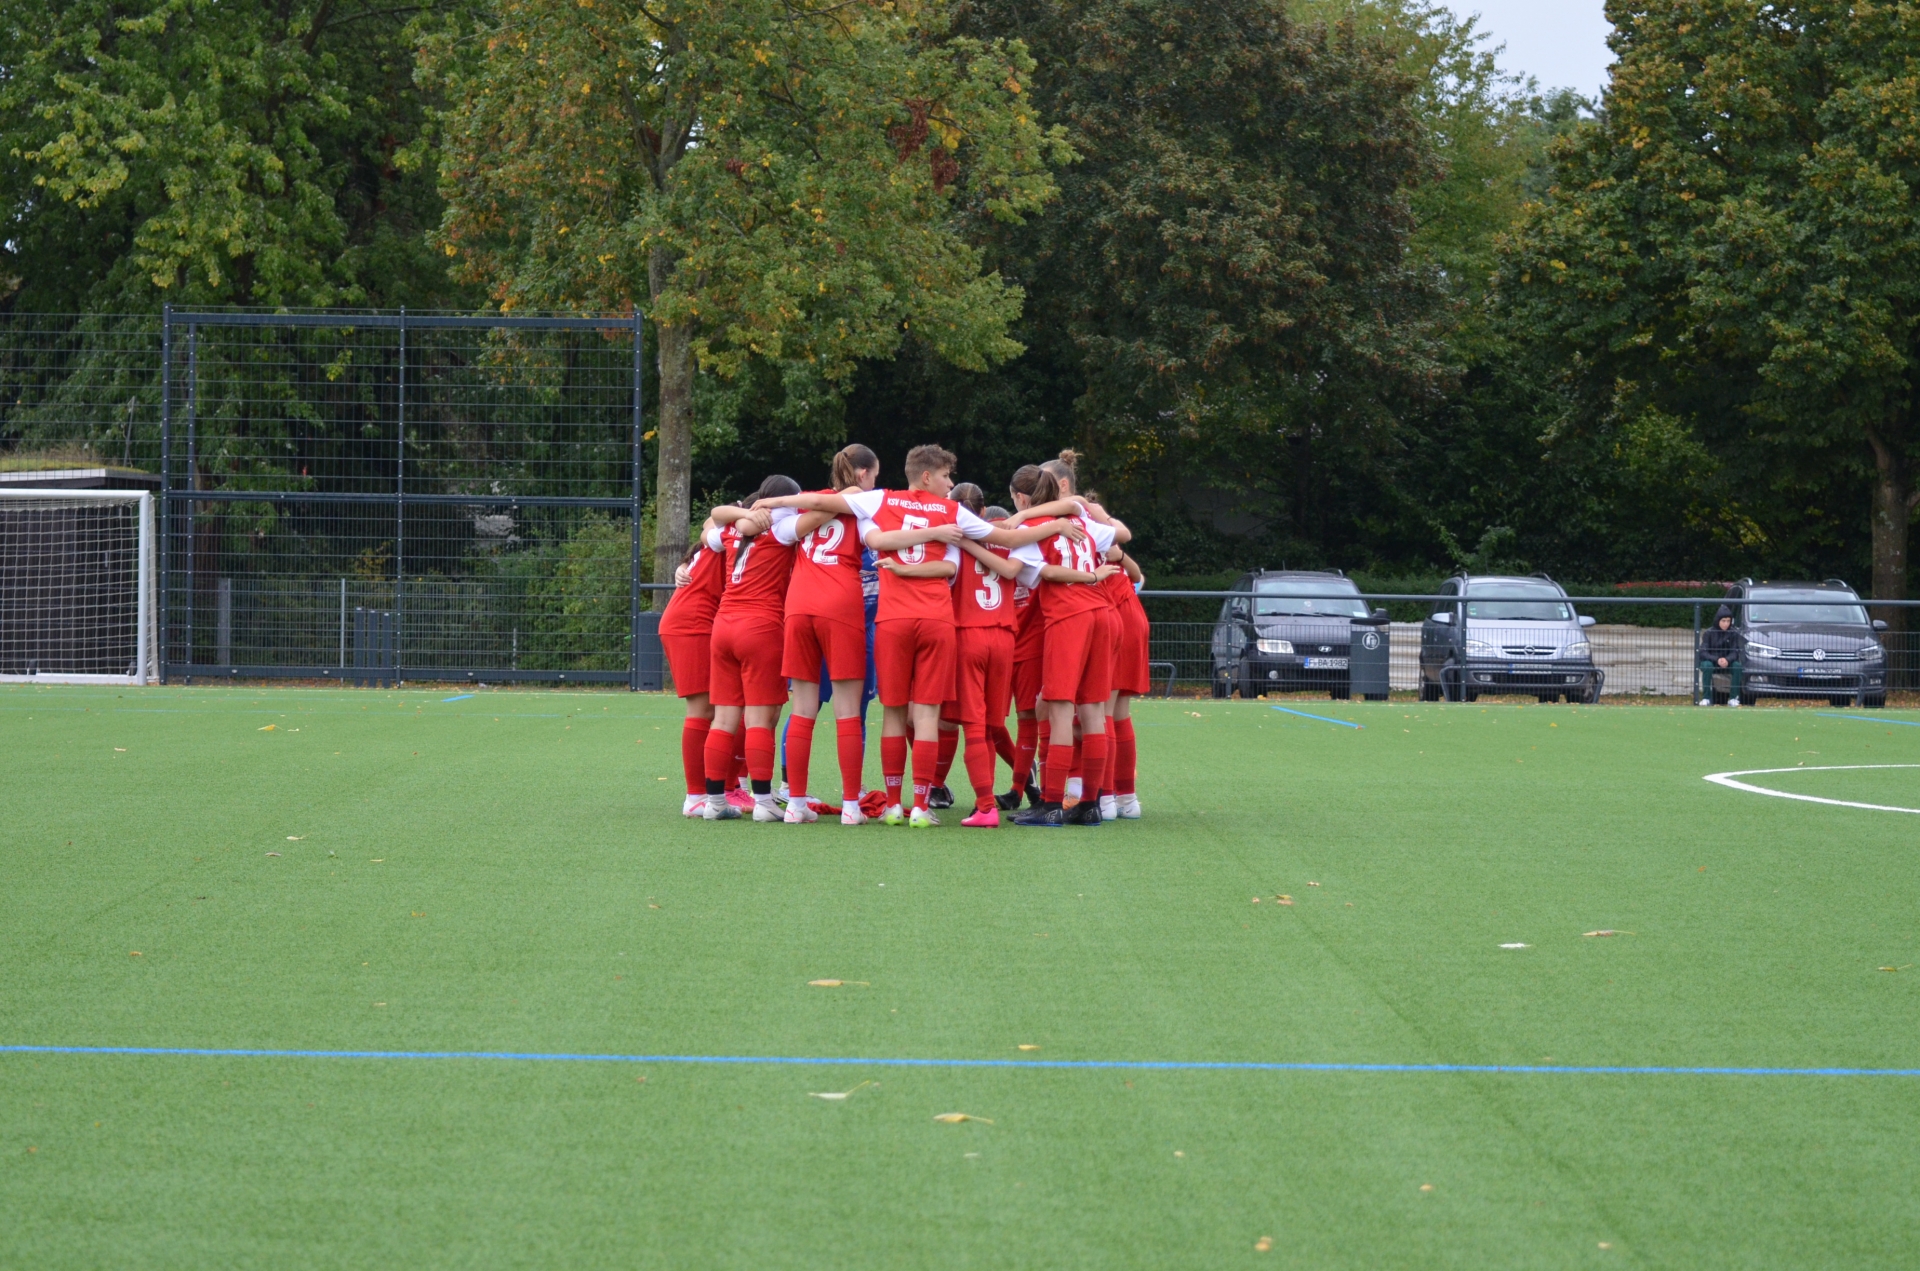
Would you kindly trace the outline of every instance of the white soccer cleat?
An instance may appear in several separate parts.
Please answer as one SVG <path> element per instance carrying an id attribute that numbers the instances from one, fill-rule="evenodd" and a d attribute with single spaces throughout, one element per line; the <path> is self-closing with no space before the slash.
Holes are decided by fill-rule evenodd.
<path id="1" fill-rule="evenodd" d="M 713 821 L 741 818 L 741 811 L 728 802 L 725 795 L 707 795 L 702 815 L 704 820 Z"/>
<path id="2" fill-rule="evenodd" d="M 1083 783 L 1082 778 L 1074 777 L 1068 777 L 1064 792 L 1066 798 L 1076 800 L 1082 797 L 1082 789 Z"/>
<path id="3" fill-rule="evenodd" d="M 1115 814 L 1117 819 L 1141 819 L 1141 806 L 1136 794 L 1117 795 L 1117 809 Z"/>
<path id="4" fill-rule="evenodd" d="M 894 804 L 887 809 L 882 819 L 884 824 L 891 826 L 898 826 L 906 824 L 907 819 L 902 805 Z"/>
<path id="5" fill-rule="evenodd" d="M 1099 809 L 1103 820 L 1112 820 L 1118 818 L 1118 801 L 1116 795 L 1106 794 L 1099 797 Z"/>
<path id="6" fill-rule="evenodd" d="M 1698 703 L 1699 706 L 1708 707 L 1711 705 L 1711 699 L 1707 697 L 1703 697 Z"/>
<path id="7" fill-rule="evenodd" d="M 1730 697 L 1728 706 L 1736 708 L 1742 705 L 1738 696 Z"/>
<path id="8" fill-rule="evenodd" d="M 772 796 L 777 804 L 784 807 L 789 803 L 791 798 L 789 784 L 783 781 L 775 790 Z"/>
<path id="9" fill-rule="evenodd" d="M 931 828 L 940 825 L 938 818 L 928 809 L 916 806 L 911 812 L 907 823 L 913 828 Z"/>
<path id="10" fill-rule="evenodd" d="M 770 793 L 765 795 L 756 795 L 752 816 L 753 821 L 761 823 L 780 823 L 784 815 L 781 809 L 774 801 L 773 797 Z"/>
<path id="11" fill-rule="evenodd" d="M 788 800 L 784 815 L 785 824 L 803 824 L 817 821 L 817 814 L 810 805 L 810 800 L 804 798 Z"/>
<path id="12" fill-rule="evenodd" d="M 701 818 L 707 805 L 707 796 L 703 794 L 691 794 L 685 796 L 683 803 L 683 816 L 695 819 Z"/>
<path id="13" fill-rule="evenodd" d="M 868 819 L 861 810 L 859 800 L 844 800 L 841 816 L 842 825 L 857 826 L 867 823 Z"/>

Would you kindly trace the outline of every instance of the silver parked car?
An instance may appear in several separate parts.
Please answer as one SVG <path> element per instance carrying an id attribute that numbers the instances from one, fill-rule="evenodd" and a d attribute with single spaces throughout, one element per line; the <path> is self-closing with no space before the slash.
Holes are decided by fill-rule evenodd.
<path id="1" fill-rule="evenodd" d="M 1539 701 L 1597 702 L 1605 675 L 1595 666 L 1586 630 L 1595 619 L 1577 614 L 1561 586 L 1542 573 L 1530 576 L 1455 576 L 1442 585 L 1439 594 L 1447 599 L 1437 603 L 1422 625 L 1419 671 L 1422 701 L 1473 701 L 1483 694 L 1535 694 Z"/>
<path id="2" fill-rule="evenodd" d="M 1885 707 L 1886 655 L 1878 634 L 1888 629 L 1885 621 L 1871 620 L 1855 591 L 1839 579 L 1805 583 L 1756 581 L 1748 577 L 1730 587 L 1726 596 L 1735 613 L 1735 628 L 1744 639 L 1745 695 L 1750 702 L 1765 696 L 1826 698 L 1833 706 Z"/>

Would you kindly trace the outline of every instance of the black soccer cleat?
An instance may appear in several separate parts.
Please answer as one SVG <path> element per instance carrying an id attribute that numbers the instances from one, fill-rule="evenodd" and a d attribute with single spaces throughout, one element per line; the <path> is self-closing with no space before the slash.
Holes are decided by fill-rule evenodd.
<path id="1" fill-rule="evenodd" d="M 1063 823 L 1067 825 L 1097 827 L 1103 823 L 1097 798 L 1082 800 L 1064 814 Z"/>
<path id="2" fill-rule="evenodd" d="M 1001 811 L 1011 811 L 1019 808 L 1023 795 L 1019 790 L 1012 790 L 995 796 L 996 807 Z"/>
<path id="3" fill-rule="evenodd" d="M 1030 808 L 1041 808 L 1045 802 L 1041 789 L 1030 780 L 1025 789 L 1025 794 Z"/>
<path id="4" fill-rule="evenodd" d="M 1015 826 L 1049 828 L 1056 828 L 1065 825 L 1065 813 L 1061 805 L 1043 803 L 1013 817 L 1012 822 Z"/>
<path id="5" fill-rule="evenodd" d="M 928 791 L 927 806 L 932 809 L 946 809 L 954 806 L 954 798 L 949 788 L 944 785 L 931 785 Z"/>

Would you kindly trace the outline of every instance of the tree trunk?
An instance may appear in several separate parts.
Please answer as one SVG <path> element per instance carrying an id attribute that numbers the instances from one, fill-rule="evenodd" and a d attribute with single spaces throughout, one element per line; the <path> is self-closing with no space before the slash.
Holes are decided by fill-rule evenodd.
<path id="1" fill-rule="evenodd" d="M 658 469 L 655 491 L 655 556 L 653 581 L 669 584 L 689 544 L 691 441 L 693 408 L 692 397 L 694 365 L 690 327 L 656 324 L 658 383 L 657 435 Z M 670 285 L 677 262 L 666 250 L 654 250 L 650 262 L 650 292 L 656 300 Z M 664 608 L 667 593 L 655 593 L 657 606 Z"/>
<path id="2" fill-rule="evenodd" d="M 1876 461 L 1872 511 L 1872 587 L 1874 599 L 1897 600 L 1906 597 L 1908 540 L 1910 523 L 1910 478 L 1902 451 L 1876 430 L 1869 429 L 1866 436 Z M 1904 609 L 1888 609 L 1881 614 L 1896 631 L 1906 626 Z"/>

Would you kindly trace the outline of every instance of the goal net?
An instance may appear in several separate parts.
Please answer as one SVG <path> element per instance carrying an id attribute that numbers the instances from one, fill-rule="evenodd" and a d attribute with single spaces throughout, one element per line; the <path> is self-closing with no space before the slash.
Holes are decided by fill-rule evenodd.
<path id="1" fill-rule="evenodd" d="M 144 684 L 155 677 L 152 495 L 143 492 L 80 490 L 0 490 L 0 681 L 28 680 L 67 683 Z"/>

